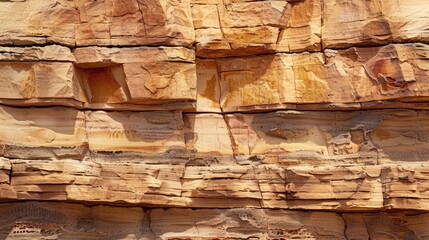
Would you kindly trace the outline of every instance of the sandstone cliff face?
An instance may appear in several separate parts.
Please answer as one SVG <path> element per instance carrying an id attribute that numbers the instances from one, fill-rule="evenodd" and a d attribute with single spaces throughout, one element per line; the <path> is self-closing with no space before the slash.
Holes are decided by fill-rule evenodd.
<path id="1" fill-rule="evenodd" d="M 424 0 L 397 1 L 305 0 L 268 1 L 221 0 L 4 0 L 0 4 L 0 135 L 0 239 L 397 239 L 429 239 L 429 4 Z"/>

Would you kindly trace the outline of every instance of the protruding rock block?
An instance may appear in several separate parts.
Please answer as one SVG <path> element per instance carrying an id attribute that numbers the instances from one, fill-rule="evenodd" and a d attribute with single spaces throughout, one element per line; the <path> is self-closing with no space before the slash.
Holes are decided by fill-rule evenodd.
<path id="1" fill-rule="evenodd" d="M 197 91 L 196 112 L 221 112 L 220 103 L 219 101 L 221 92 L 220 91 L 219 79 L 217 67 L 215 60 L 202 60 L 200 59 L 196 61 L 197 81 Z"/>
<path id="2" fill-rule="evenodd" d="M 322 7 L 324 4 L 324 0 L 299 0 L 297 1 L 288 1 L 289 3 L 283 11 L 286 15 L 286 19 L 283 17 L 282 21 L 286 21 L 286 28 L 281 29 L 279 35 L 277 42 L 277 52 L 289 52 L 320 51 L 322 43 L 321 27 L 323 22 L 322 15 Z"/>
<path id="3" fill-rule="evenodd" d="M 298 2 L 266 1 L 247 2 L 249 1 L 216 2 L 203 5 L 198 3 L 192 4 L 192 13 L 195 31 L 197 45 L 196 46 L 197 56 L 206 58 L 211 57 L 239 56 L 280 52 L 316 51 L 321 49 L 321 0 L 306 0 Z"/>
<path id="4" fill-rule="evenodd" d="M 88 102 L 93 103 L 123 103 L 146 104 L 157 104 L 175 101 L 188 101 L 196 99 L 196 76 L 194 60 L 194 51 L 184 48 L 177 47 L 173 48 L 145 48 L 147 47 L 122 49 L 120 48 L 110 48 L 88 47 L 86 48 L 79 48 L 74 51 L 79 81 L 86 85 L 86 93 L 88 97 Z"/>
<path id="5" fill-rule="evenodd" d="M 219 81 L 220 83 L 221 95 L 220 102 L 221 106 L 224 111 L 233 111 L 242 107 L 247 107 L 263 105 L 274 105 L 287 102 L 296 102 L 295 84 L 293 76 L 293 64 L 289 55 L 285 56 L 271 55 L 253 57 L 236 59 L 233 58 L 217 60 Z"/>

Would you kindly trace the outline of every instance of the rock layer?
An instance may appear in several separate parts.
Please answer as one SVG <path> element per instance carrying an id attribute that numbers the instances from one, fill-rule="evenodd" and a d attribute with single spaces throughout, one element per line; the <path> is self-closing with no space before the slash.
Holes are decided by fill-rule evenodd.
<path id="1" fill-rule="evenodd" d="M 56 45 L 41 47 L 6 47 L 0 50 L 0 89 L 5 93 L 0 96 L 0 103 L 17 106 L 28 105 L 50 106 L 61 105 L 90 109 L 143 110 L 175 110 L 206 112 L 256 111 L 260 110 L 291 109 L 313 110 L 324 109 L 363 109 L 404 107 L 418 109 L 429 109 L 424 103 L 428 98 L 429 73 L 427 61 L 429 45 L 421 44 L 393 44 L 380 47 L 354 47 L 340 50 L 326 49 L 322 52 L 293 54 L 281 53 L 266 55 L 231 58 L 207 59 L 195 59 L 195 51 L 180 47 L 141 47 L 119 48 L 88 47 L 76 48 L 72 53 L 69 49 Z"/>
<path id="2" fill-rule="evenodd" d="M 85 0 L 39 1 L 30 0 L 26 1 L 12 1 L 1 1 L 2 15 L 1 20 L 5 23 L 2 29 L 0 43 L 6 45 L 22 45 L 45 44 L 53 43 L 70 46 L 86 46 L 91 45 L 114 46 L 145 45 L 187 46 L 191 45 L 194 38 L 194 34 L 189 6 L 188 2 L 127 0 L 123 1 L 112 0 L 94 1 Z"/>
<path id="3" fill-rule="evenodd" d="M 135 205 L 142 206 L 221 208 L 228 207 L 248 207 L 306 209 L 339 209 L 343 210 L 406 209 L 427 210 L 428 151 L 427 132 L 427 111 L 398 110 L 378 110 L 355 112 L 315 112 L 281 111 L 273 113 L 244 114 L 182 114 L 178 111 L 128 112 L 81 111 L 64 108 L 32 109 L 3 107 L 2 116 L 4 124 L 1 128 L 4 181 L 2 187 L 5 191 L 2 197 L 11 200 L 54 200 Z M 16 127 L 20 128 L 19 135 L 14 131 Z"/>
<path id="4" fill-rule="evenodd" d="M 427 188 L 429 176 L 429 166 L 425 164 L 409 164 L 406 169 L 398 164 L 335 167 L 331 166 L 318 167 L 297 165 L 287 166 L 263 162 L 252 165 L 245 165 L 223 159 L 222 163 L 198 163 L 198 156 L 190 156 L 186 163 L 181 159 L 165 156 L 152 159 L 147 163 L 137 163 L 125 160 L 120 155 L 115 157 L 116 161 L 103 162 L 99 159 L 92 161 L 64 160 L 51 161 L 45 160 L 2 160 L 2 199 L 10 201 L 15 200 L 69 201 L 85 203 L 149 207 L 233 208 L 238 207 L 277 209 L 326 210 L 347 211 L 375 211 L 404 209 L 425 211 L 428 207 L 428 195 Z M 171 166 L 166 166 L 164 162 L 176 160 Z"/>
<path id="5" fill-rule="evenodd" d="M 29 202 L 13 204 L 0 204 L 1 215 L 8 217 L 1 220 L 0 237 L 7 237 L 19 239 L 37 238 L 41 239 L 54 238 L 68 239 L 73 238 L 156 239 L 177 239 L 200 238 L 203 233 L 205 238 L 260 238 L 264 239 L 285 238 L 308 239 L 391 239 L 426 239 L 429 235 L 425 226 L 429 221 L 428 213 L 415 214 L 387 213 L 345 213 L 311 212 L 252 209 L 245 209 L 241 208 L 228 210 L 206 209 L 193 210 L 189 209 L 162 209 L 146 210 L 139 208 L 123 208 L 103 206 L 89 207 L 77 204 L 47 203 L 38 203 Z"/>
<path id="6" fill-rule="evenodd" d="M 429 239 L 429 137 L 429 37 L 428 4 L 423 0 L 398 1 L 302 0 L 271 1 L 223 0 L 47 0 L 0 0 L 0 135 L 0 238 L 11 239 L 334 239 Z"/>

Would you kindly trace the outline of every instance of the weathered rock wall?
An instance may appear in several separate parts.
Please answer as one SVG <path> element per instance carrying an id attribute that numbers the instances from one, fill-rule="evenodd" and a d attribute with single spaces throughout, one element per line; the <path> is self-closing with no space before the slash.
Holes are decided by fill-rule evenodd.
<path id="1" fill-rule="evenodd" d="M 429 213 L 409 215 L 402 213 L 345 213 L 323 212 L 293 211 L 240 208 L 223 210 L 217 209 L 143 209 L 136 207 L 128 208 L 104 206 L 96 206 L 88 207 L 76 204 L 38 202 L 25 202 L 27 203 L 1 204 L 0 213 L 11 217 L 1 219 L 0 234 L 2 238 L 22 239 L 28 236 L 36 238 L 42 238 L 49 236 L 50 238 L 77 239 L 186 239 L 194 238 L 199 239 L 229 238 L 234 239 L 280 239 L 366 239 L 370 238 L 381 239 L 390 239 L 394 236 L 398 239 L 412 239 L 416 236 L 426 239 L 429 235 L 427 227 L 429 223 Z"/>
<path id="2" fill-rule="evenodd" d="M 424 0 L 375 0 L 371 1 L 327 0 L 248 1 L 241 0 L 0 0 L 0 196 L 0 239 L 218 239 L 429 239 L 429 4 Z"/>

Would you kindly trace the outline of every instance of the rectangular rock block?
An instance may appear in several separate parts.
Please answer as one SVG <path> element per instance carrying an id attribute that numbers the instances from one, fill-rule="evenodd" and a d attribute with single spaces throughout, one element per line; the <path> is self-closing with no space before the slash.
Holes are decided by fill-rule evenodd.
<path id="1" fill-rule="evenodd" d="M 0 90 L 2 93 L 0 98 L 5 99 L 21 99 L 40 98 L 79 99 L 79 85 L 73 81 L 73 73 L 74 71 L 73 64 L 69 62 L 0 62 Z"/>
<path id="2" fill-rule="evenodd" d="M 1 155 L 10 158 L 36 159 L 73 158 L 82 159 L 88 150 L 87 145 L 84 113 L 74 109 L 58 108 L 22 108 L 0 107 L 0 131 Z"/>
<path id="3" fill-rule="evenodd" d="M 141 222 L 147 217 L 141 208 L 126 208 L 103 206 L 97 206 L 89 207 L 79 204 L 52 203 L 40 202 L 29 202 L 25 203 L 8 203 L 0 205 L 0 212 L 3 217 L 0 221 L 0 238 L 24 239 L 63 238 L 106 238 L 137 239 L 137 235 L 145 239 L 149 239 L 153 236 L 150 232 L 147 220 L 143 223 Z"/>
<path id="4" fill-rule="evenodd" d="M 231 133 L 233 146 L 236 154 L 263 155 L 271 155 L 282 161 L 286 161 L 311 156 L 314 165 L 318 161 L 322 162 L 328 159 L 337 159 L 363 161 L 371 159 L 386 163 L 399 161 L 408 162 L 427 162 L 429 143 L 424 136 L 428 130 L 426 126 L 429 119 L 426 111 L 396 110 L 353 112 L 310 112 L 288 111 L 272 113 L 250 114 L 229 114 L 225 117 Z M 415 123 L 411 127 L 410 122 Z"/>
<path id="5" fill-rule="evenodd" d="M 195 2 L 192 6 L 192 11 L 195 27 L 197 56 L 207 58 L 214 58 L 232 56 L 240 56 L 281 52 L 290 52 L 317 51 L 321 49 L 321 14 L 322 8 L 320 0 L 305 0 L 301 1 L 288 2 L 280 1 L 261 1 L 251 2 L 247 1 L 215 2 L 205 3 Z"/>
<path id="6" fill-rule="evenodd" d="M 391 0 L 361 1 L 351 1 L 329 0 L 324 2 L 322 35 L 324 48 L 341 48 L 353 46 L 359 46 L 380 45 L 389 43 L 412 42 L 416 42 L 429 43 L 429 38 L 428 19 L 429 7 L 424 0 L 400 1 Z"/>
<path id="7" fill-rule="evenodd" d="M 75 27 L 79 20 L 79 13 L 76 9 L 74 1 L 67 0 L 63 1 L 59 5 L 55 0 L 40 1 L 30 0 L 28 1 L 6 1 L 0 2 L 1 15 L 0 19 L 3 24 L 1 28 L 0 44 L 5 45 L 36 45 L 54 43 L 69 46 L 75 46 Z"/>
<path id="8" fill-rule="evenodd" d="M 216 154 L 227 155 L 231 155 L 233 152 L 231 141 L 229 133 L 229 129 L 224 119 L 223 115 L 217 114 L 184 114 L 185 137 L 186 145 L 188 150 Z"/>
<path id="9" fill-rule="evenodd" d="M 170 148 L 185 148 L 183 125 L 183 121 L 180 112 L 167 111 L 149 112 L 109 112 L 97 111 L 95 112 L 85 112 L 87 121 L 86 126 L 89 148 L 93 151 L 130 151 L 154 153 L 166 151 Z"/>

